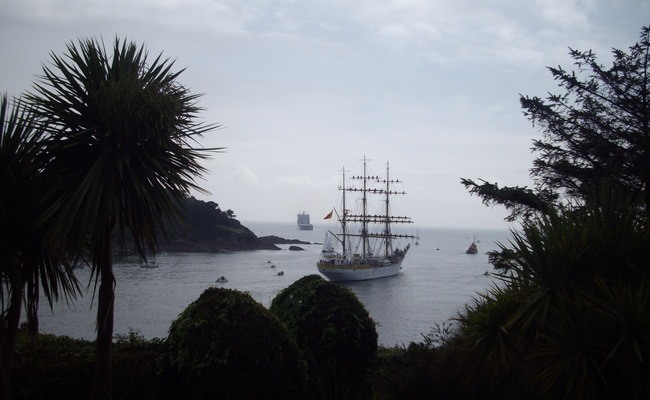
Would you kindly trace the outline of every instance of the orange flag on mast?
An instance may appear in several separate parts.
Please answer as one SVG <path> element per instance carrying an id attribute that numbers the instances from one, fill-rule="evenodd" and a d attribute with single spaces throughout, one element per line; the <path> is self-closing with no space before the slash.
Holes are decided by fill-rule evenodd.
<path id="1" fill-rule="evenodd" d="M 332 217 L 333 211 L 332 209 L 328 215 L 323 218 L 326 219 L 330 219 Z"/>

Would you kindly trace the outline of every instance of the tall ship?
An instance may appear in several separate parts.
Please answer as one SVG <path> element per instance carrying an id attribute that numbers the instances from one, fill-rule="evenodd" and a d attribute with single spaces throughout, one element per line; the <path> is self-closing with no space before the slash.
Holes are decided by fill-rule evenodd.
<path id="1" fill-rule="evenodd" d="M 390 178 L 389 163 L 386 164 L 386 173 L 385 177 L 369 175 L 367 169 L 368 158 L 363 158 L 363 175 L 353 176 L 346 182 L 345 167 L 342 171 L 342 185 L 338 188 L 341 193 L 342 201 L 340 210 L 335 209 L 325 218 L 331 218 L 335 212 L 337 228 L 327 231 L 320 259 L 317 264 L 318 270 L 331 281 L 357 281 L 388 277 L 398 274 L 402 267 L 402 263 L 410 247 L 410 242 L 416 236 L 392 232 L 394 224 L 413 224 L 411 217 L 391 215 L 391 197 L 397 195 L 406 195 L 404 191 L 393 190 L 392 186 L 402 182 Z M 348 209 L 347 198 L 354 193 L 358 210 Z M 400 247 L 398 242 L 409 242 Z"/>
<path id="2" fill-rule="evenodd" d="M 313 226 L 310 222 L 310 215 L 303 211 L 302 213 L 297 214 L 297 221 L 298 229 L 301 230 L 313 230 Z"/>

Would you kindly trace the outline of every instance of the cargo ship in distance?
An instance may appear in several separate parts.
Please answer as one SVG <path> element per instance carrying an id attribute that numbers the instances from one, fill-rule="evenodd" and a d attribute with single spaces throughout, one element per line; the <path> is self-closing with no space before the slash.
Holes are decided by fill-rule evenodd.
<path id="1" fill-rule="evenodd" d="M 303 211 L 302 213 L 297 214 L 297 219 L 298 229 L 301 230 L 313 230 L 313 226 L 310 222 L 310 215 Z"/>
<path id="2" fill-rule="evenodd" d="M 391 215 L 390 200 L 392 196 L 405 194 L 405 192 L 393 190 L 392 186 L 402 182 L 390 178 L 389 164 L 387 162 L 385 177 L 368 175 L 367 168 L 368 158 L 363 158 L 363 175 L 350 177 L 350 184 L 346 183 L 345 168 L 342 172 L 343 182 L 339 189 L 342 195 L 342 202 L 340 211 L 333 209 L 338 225 L 336 231 L 328 230 L 325 239 L 320 259 L 317 263 L 318 271 L 332 281 L 357 281 L 388 277 L 398 274 L 402 267 L 402 263 L 410 247 L 410 243 L 400 247 L 397 242 L 404 239 L 409 240 L 417 238 L 413 235 L 397 234 L 392 231 L 393 224 L 408 224 L 413 223 L 410 217 Z M 353 192 L 359 195 L 358 203 L 360 210 L 355 212 L 347 208 L 346 195 Z M 372 212 L 371 204 L 377 197 L 381 211 L 376 214 Z M 332 218 L 332 212 L 325 219 Z"/>

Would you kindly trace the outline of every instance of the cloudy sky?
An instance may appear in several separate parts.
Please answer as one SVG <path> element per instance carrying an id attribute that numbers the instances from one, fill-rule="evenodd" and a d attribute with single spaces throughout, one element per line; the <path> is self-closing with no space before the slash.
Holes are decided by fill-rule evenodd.
<path id="1" fill-rule="evenodd" d="M 146 45 L 150 53 L 176 59 L 176 69 L 187 68 L 178 81 L 200 94 L 204 121 L 222 126 L 203 138 L 201 146 L 228 148 L 205 163 L 210 173 L 199 183 L 212 193 L 196 197 L 217 202 L 224 209 L 232 209 L 241 221 L 295 221 L 297 212 L 306 210 L 317 224 L 336 204 L 340 169 L 358 170 L 365 155 L 373 171 L 381 172 L 389 160 L 392 175 L 404 181 L 403 189 L 408 193 L 399 206 L 421 226 L 469 228 L 505 228 L 503 209 L 483 207 L 479 198 L 469 196 L 459 178 L 486 179 L 504 185 L 532 185 L 528 174 L 534 155 L 530 154 L 531 141 L 541 133 L 522 116 L 518 94 L 543 96 L 558 89 L 545 67 L 558 65 L 573 68 L 567 49 L 594 50 L 603 64 L 610 65 L 611 48 L 626 49 L 638 40 L 641 27 L 650 23 L 650 3 L 646 0 L 317 0 L 1 0 L 0 5 L 0 74 L 3 92 L 16 96 L 28 90 L 51 53 L 64 54 L 66 44 L 79 38 L 103 38 L 109 45 L 115 36 Z"/>

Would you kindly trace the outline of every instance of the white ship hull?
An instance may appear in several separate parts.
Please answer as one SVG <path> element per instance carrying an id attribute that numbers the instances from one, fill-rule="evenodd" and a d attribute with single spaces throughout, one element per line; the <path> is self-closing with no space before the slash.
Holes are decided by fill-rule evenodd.
<path id="1" fill-rule="evenodd" d="M 331 281 L 357 281 L 388 277 L 396 275 L 401 271 L 401 261 L 394 264 L 379 267 L 375 267 L 364 265 L 345 265 L 347 266 L 318 264 L 318 268 L 319 272 L 326 276 Z"/>

